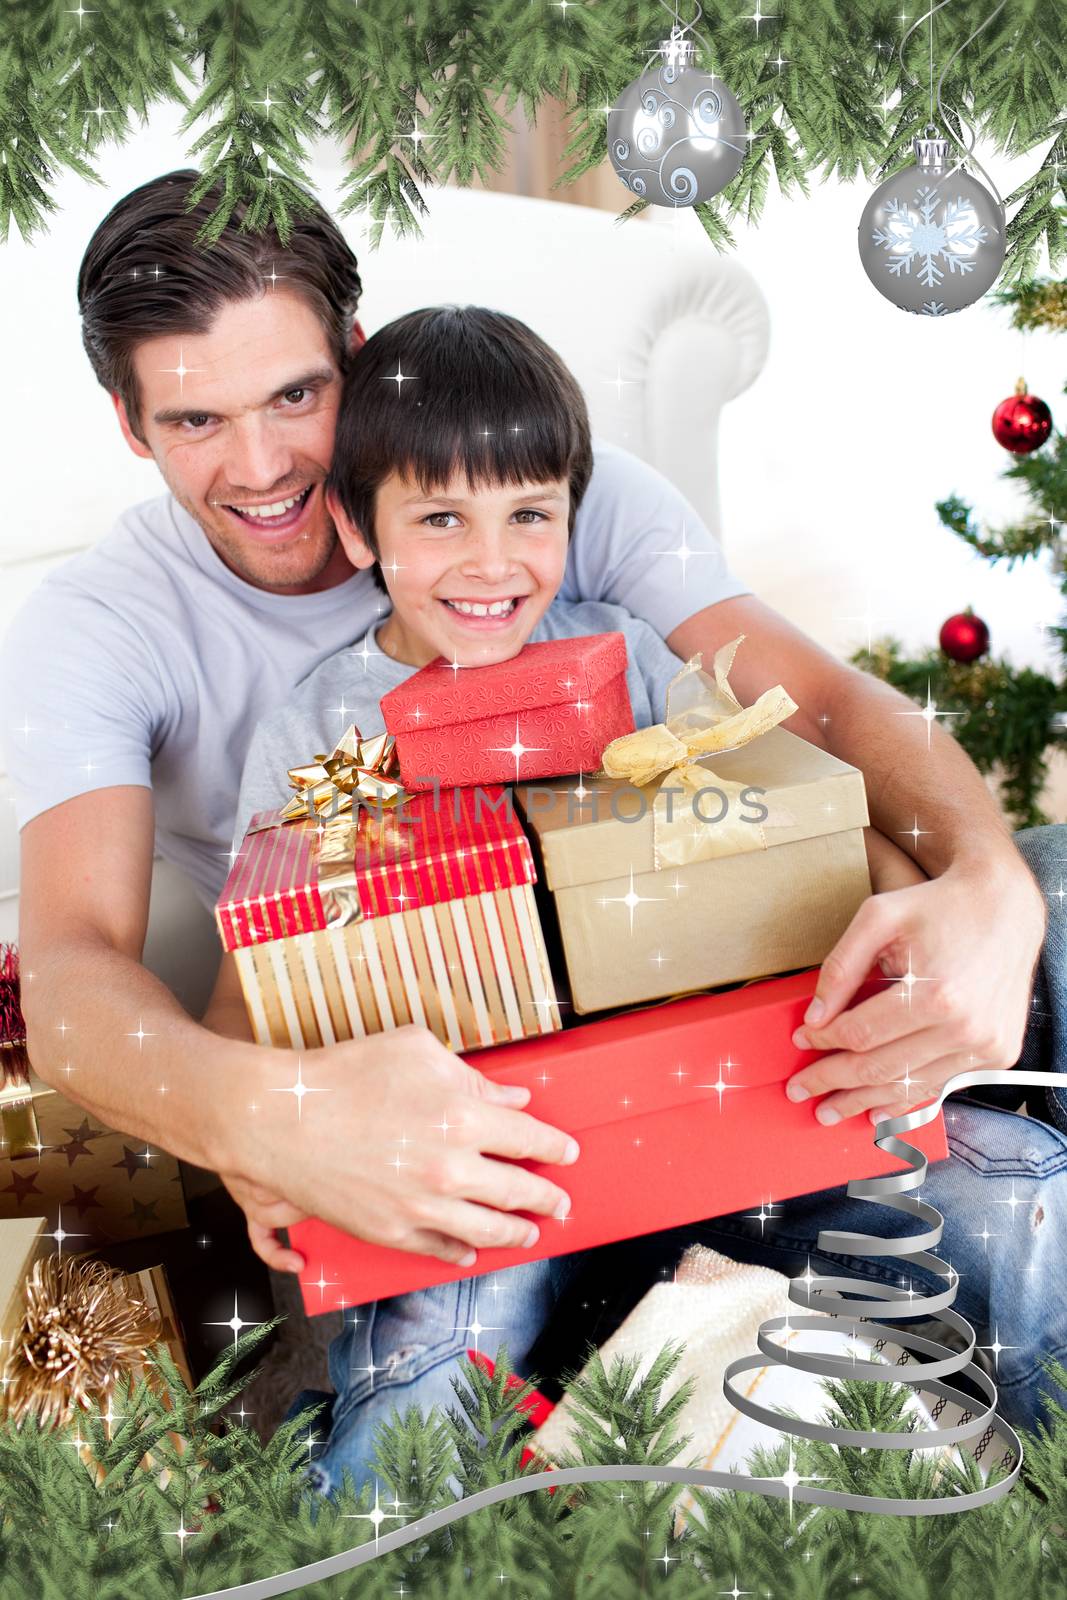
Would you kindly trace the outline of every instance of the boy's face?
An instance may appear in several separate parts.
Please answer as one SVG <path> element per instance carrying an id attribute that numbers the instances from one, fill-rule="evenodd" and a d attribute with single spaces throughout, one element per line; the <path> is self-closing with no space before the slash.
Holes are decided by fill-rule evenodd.
<path id="1" fill-rule="evenodd" d="M 400 661 L 420 667 L 439 657 L 472 667 L 512 658 L 522 648 L 563 582 L 568 540 L 569 485 L 566 480 L 520 486 L 506 485 L 473 490 L 461 472 L 434 493 L 426 497 L 415 483 L 394 473 L 378 488 L 375 525 L 383 573 L 394 608 L 378 634 L 381 648 Z M 331 494 L 328 505 L 352 565 L 366 568 L 374 562 L 372 553 Z M 496 606 L 496 614 L 477 614 L 472 608 Z"/>

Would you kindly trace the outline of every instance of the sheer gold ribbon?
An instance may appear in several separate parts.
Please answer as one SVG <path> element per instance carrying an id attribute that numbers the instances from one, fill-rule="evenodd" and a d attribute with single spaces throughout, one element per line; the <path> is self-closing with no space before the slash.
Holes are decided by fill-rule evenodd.
<path id="1" fill-rule="evenodd" d="M 642 787 L 660 778 L 652 803 L 654 862 L 656 870 L 769 847 L 764 827 L 790 825 L 793 817 L 762 795 L 747 803 L 742 797 L 749 785 L 720 777 L 701 763 L 706 757 L 747 746 L 799 709 L 780 684 L 763 692 L 751 707 L 742 708 L 727 679 L 744 634 L 715 652 L 712 677 L 702 670 L 702 655 L 698 652 L 677 672 L 667 689 L 666 721 L 614 739 L 602 753 L 603 774 Z M 771 813 L 763 823 L 745 817 L 746 808 L 758 803 Z M 696 800 L 700 789 L 722 792 Z M 710 819 L 725 806 L 721 820 Z"/>

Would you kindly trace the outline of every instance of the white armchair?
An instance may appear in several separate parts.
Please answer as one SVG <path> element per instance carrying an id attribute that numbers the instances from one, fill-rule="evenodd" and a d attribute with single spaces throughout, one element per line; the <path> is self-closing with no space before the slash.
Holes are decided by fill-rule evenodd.
<path id="1" fill-rule="evenodd" d="M 672 230 L 637 220 L 620 227 L 609 214 L 570 205 L 460 189 L 443 189 L 430 194 L 431 213 L 420 241 L 385 237 L 375 252 L 349 223 L 365 286 L 361 321 L 369 334 L 403 311 L 441 302 L 482 303 L 518 315 L 556 347 L 575 373 L 588 400 L 595 435 L 630 449 L 673 479 L 719 538 L 718 424 L 721 408 L 756 379 L 767 355 L 769 313 L 750 273 L 696 237 L 682 242 Z M 92 430 L 70 430 L 63 441 L 64 480 L 50 479 L 43 518 L 26 526 L 26 546 L 0 560 L 5 569 L 0 601 L 0 630 L 31 588 L 57 560 L 98 539 L 125 505 L 159 490 L 140 476 L 109 418 L 115 471 L 101 474 L 101 443 Z M 212 922 L 177 869 L 156 859 L 145 961 L 196 1015 L 206 1002 L 218 963 L 219 946 Z M 34 275 L 27 265 L 19 291 L 25 319 L 37 329 L 34 366 L 46 370 L 51 394 L 71 383 L 77 394 L 89 370 L 74 328 L 50 315 L 56 280 Z M 18 840 L 4 777 L 0 779 L 0 939 L 17 937 Z M 108 404 L 94 383 L 90 386 L 102 413 Z M 10 266 L 0 266 L 0 282 L 8 283 Z M 117 196 L 99 200 L 100 215 Z"/>

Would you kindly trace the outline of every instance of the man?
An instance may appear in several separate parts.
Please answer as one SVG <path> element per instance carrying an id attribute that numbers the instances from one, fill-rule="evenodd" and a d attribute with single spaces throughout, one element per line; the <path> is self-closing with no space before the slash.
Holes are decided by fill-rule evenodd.
<path id="1" fill-rule="evenodd" d="M 78 278 L 85 347 L 130 449 L 157 464 L 170 493 L 127 512 L 110 536 L 45 579 L 9 630 L 1 668 L 12 691 L 4 736 L 22 835 L 21 937 L 29 1047 L 39 1073 L 104 1120 L 221 1174 L 246 1213 L 253 1248 L 276 1269 L 299 1264 L 272 1231 L 310 1212 L 373 1241 L 471 1263 L 481 1246 L 522 1244 L 529 1236 L 528 1211 L 550 1228 L 568 1205 L 564 1170 L 579 1154 L 574 1140 L 521 1111 L 529 1095 L 495 1089 L 424 1030 L 412 1028 L 303 1055 L 303 1080 L 319 1089 L 291 1116 L 291 1055 L 215 1034 L 193 1020 L 141 963 L 154 843 L 189 874 L 210 906 L 226 873 L 241 763 L 256 721 L 327 655 L 364 632 L 375 611 L 374 588 L 348 565 L 322 500 L 346 352 L 361 345 L 357 262 L 322 209 L 295 221 L 291 243 L 239 232 L 241 211 L 210 252 L 193 244 L 214 197 L 185 212 L 193 172 L 177 172 L 141 187 L 116 205 L 91 240 Z M 1047 914 L 1040 890 L 972 763 L 939 727 L 925 728 L 903 696 L 832 658 L 744 588 L 689 506 L 655 473 L 621 451 L 598 446 L 592 482 L 576 522 L 564 595 L 617 601 L 649 620 L 683 659 L 744 632 L 749 640 L 732 680 L 743 703 L 782 681 L 801 708 L 787 726 L 865 771 L 875 888 L 883 888 L 918 815 L 928 880 L 878 894 L 864 904 L 823 966 L 805 1034 L 826 1055 L 792 1080 L 818 1096 L 823 1120 L 927 1099 L 949 1076 L 976 1064 L 998 1067 L 1052 1064 L 1064 1013 L 1051 932 L 1030 1007 Z M 969 1105 L 968 1128 L 979 1148 L 1006 1141 L 1034 1210 L 1058 1206 L 1067 1141 L 1056 1129 Z M 707 551 L 683 591 L 653 556 L 684 519 L 690 544 Z M 908 977 L 846 1013 L 861 978 L 877 962 L 887 975 Z M 404 1124 L 414 1084 L 429 1110 L 423 1130 Z M 560 1166 L 559 1183 L 534 1176 L 508 1157 Z M 1041 830 L 1028 856 L 1038 866 L 1057 852 Z M 404 1164 L 381 1157 L 406 1136 Z M 988 1312 L 993 1285 L 980 1284 L 976 1303 Z M 450 1125 L 447 1155 L 431 1129 Z"/>

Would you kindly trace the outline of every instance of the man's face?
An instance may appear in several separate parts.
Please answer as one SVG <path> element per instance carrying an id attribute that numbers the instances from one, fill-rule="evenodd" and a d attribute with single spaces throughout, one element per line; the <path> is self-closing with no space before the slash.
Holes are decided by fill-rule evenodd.
<path id="1" fill-rule="evenodd" d="M 326 506 L 322 487 L 330 465 L 342 378 L 326 333 L 312 309 L 298 295 L 274 288 L 258 298 L 226 303 L 207 334 L 167 335 L 138 344 L 133 359 L 141 396 L 141 427 L 148 448 L 133 437 L 120 399 L 114 399 L 125 436 L 137 454 L 154 459 L 174 497 L 199 524 L 226 566 L 253 585 L 270 591 L 298 593 L 328 588 L 352 573 Z"/>

